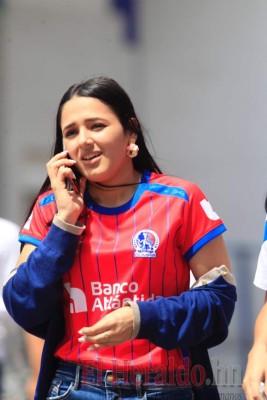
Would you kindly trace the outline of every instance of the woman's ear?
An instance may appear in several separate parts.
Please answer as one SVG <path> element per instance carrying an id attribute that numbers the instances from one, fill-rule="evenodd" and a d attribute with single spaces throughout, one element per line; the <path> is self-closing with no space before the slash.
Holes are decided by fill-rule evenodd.
<path id="1" fill-rule="evenodd" d="M 134 132 L 129 132 L 129 143 L 135 143 L 137 141 L 138 135 Z"/>
<path id="2" fill-rule="evenodd" d="M 130 130 L 131 130 L 136 133 L 138 133 L 138 132 L 140 128 L 139 122 L 138 121 L 135 117 L 131 117 L 129 120 L 129 126 Z"/>

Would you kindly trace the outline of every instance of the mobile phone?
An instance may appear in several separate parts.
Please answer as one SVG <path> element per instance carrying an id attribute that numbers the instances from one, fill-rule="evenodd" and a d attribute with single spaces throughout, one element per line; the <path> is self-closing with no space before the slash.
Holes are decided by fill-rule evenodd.
<path id="1" fill-rule="evenodd" d="M 68 177 L 65 181 L 66 187 L 68 191 L 73 191 L 76 193 L 80 193 L 80 190 L 79 181 L 81 177 L 81 173 L 80 172 L 75 165 L 69 168 L 73 169 L 72 170 L 76 178 L 77 179 L 73 179 Z M 66 157 L 70 159 L 69 155 Z"/>
<path id="2" fill-rule="evenodd" d="M 264 391 L 265 385 L 264 381 L 263 383 L 262 381 L 260 384 L 260 390 L 262 398 L 262 399 L 266 400 L 267 398 L 267 396 L 266 396 Z"/>

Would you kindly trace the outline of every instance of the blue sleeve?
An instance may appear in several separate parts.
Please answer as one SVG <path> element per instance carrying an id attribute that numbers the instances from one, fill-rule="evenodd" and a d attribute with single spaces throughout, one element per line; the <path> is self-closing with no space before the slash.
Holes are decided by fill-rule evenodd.
<path id="1" fill-rule="evenodd" d="M 8 280 L 3 289 L 3 298 L 7 310 L 16 323 L 26 330 L 32 331 L 32 327 L 37 327 L 38 336 L 41 336 L 42 326 L 45 330 L 46 323 L 49 319 L 54 308 L 58 303 L 63 291 L 63 287 L 61 279 L 63 274 L 69 270 L 73 263 L 79 236 L 73 234 L 65 231 L 52 224 L 51 228 L 46 237 L 35 250 L 31 253 L 26 262 L 22 263 L 17 269 L 15 274 Z"/>
<path id="2" fill-rule="evenodd" d="M 180 347 L 187 347 L 194 346 L 200 343 L 208 348 L 215 346 L 222 342 L 228 336 L 228 327 L 232 317 L 237 297 L 236 292 L 236 287 L 228 283 L 221 275 L 209 284 L 192 289 L 185 292 L 180 295 L 167 298 L 160 298 L 154 301 L 148 302 L 138 302 L 141 319 L 141 324 L 137 339 L 148 339 L 156 345 L 168 350 Z"/>

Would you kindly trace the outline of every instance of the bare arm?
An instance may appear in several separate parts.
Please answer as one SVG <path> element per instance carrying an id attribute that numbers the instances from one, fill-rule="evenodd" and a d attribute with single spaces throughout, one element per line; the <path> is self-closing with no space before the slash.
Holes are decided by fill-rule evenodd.
<path id="1" fill-rule="evenodd" d="M 222 235 L 220 235 L 207 244 L 198 251 L 191 259 L 189 263 L 190 268 L 195 278 L 198 279 L 209 271 L 215 267 L 220 267 L 218 266 L 224 265 L 228 268 L 229 272 L 231 270 L 230 266 L 230 262 L 224 242 Z"/>
<path id="2" fill-rule="evenodd" d="M 30 369 L 30 375 L 26 381 L 25 390 L 29 400 L 32 400 L 34 397 L 35 390 L 39 373 L 41 357 L 43 346 L 43 340 L 24 331 L 24 338 L 26 347 L 26 351 L 29 365 Z"/>
<path id="3" fill-rule="evenodd" d="M 16 264 L 16 268 L 20 267 L 18 266 L 20 265 L 27 260 L 29 256 L 36 247 L 36 246 L 29 244 L 25 244 L 19 257 Z"/>
<path id="4" fill-rule="evenodd" d="M 260 382 L 265 382 L 266 384 L 267 378 L 267 310 L 266 293 L 265 295 L 265 303 L 261 309 L 256 320 L 254 330 L 254 340 L 253 345 L 248 355 L 248 360 L 247 364 L 244 378 L 243 383 L 243 389 L 245 393 L 247 400 L 262 400 L 262 396 L 260 393 Z"/>

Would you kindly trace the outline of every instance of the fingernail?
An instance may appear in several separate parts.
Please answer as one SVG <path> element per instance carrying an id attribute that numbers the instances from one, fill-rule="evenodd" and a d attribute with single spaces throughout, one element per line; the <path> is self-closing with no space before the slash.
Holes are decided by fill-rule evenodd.
<path id="1" fill-rule="evenodd" d="M 89 351 L 95 350 L 95 347 L 93 345 L 89 347 L 86 349 Z"/>
<path id="2" fill-rule="evenodd" d="M 81 342 L 85 342 L 85 338 L 84 337 L 80 337 L 79 339 L 78 337 L 78 341 Z"/>

